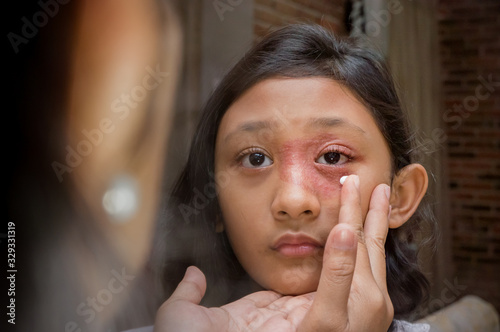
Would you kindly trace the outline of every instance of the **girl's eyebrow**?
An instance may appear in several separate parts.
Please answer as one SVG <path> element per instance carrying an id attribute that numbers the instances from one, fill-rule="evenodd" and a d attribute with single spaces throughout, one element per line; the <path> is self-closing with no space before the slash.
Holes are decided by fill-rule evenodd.
<path id="1" fill-rule="evenodd" d="M 250 121 L 241 124 L 233 131 L 226 135 L 224 139 L 225 143 L 226 142 L 233 136 L 239 133 L 240 132 L 255 132 L 263 129 L 267 129 L 271 128 L 277 124 L 271 121 Z"/>
<path id="2" fill-rule="evenodd" d="M 319 118 L 315 118 L 311 119 L 307 122 L 307 127 L 320 128 L 346 127 L 354 130 L 362 134 L 366 134 L 366 132 L 360 127 L 342 118 L 336 117 L 323 117 Z M 231 137 L 241 132 L 255 132 L 264 129 L 269 129 L 277 125 L 278 121 L 250 121 L 241 124 L 233 131 L 226 135 L 224 139 L 226 143 Z"/>
<path id="3" fill-rule="evenodd" d="M 367 133 L 360 127 L 351 122 L 345 120 L 345 119 L 338 117 L 322 117 L 320 118 L 314 118 L 309 120 L 308 122 L 308 126 L 313 127 L 327 128 L 336 127 L 348 127 L 357 131 L 363 134 Z"/>

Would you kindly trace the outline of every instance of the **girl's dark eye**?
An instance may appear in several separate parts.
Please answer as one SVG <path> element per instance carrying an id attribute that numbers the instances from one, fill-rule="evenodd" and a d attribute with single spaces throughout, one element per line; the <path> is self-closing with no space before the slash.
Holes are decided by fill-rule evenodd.
<path id="1" fill-rule="evenodd" d="M 331 165 L 339 165 L 343 164 L 348 161 L 348 157 L 338 152 L 327 152 L 321 156 L 315 161 L 322 164 Z"/>
<path id="2" fill-rule="evenodd" d="M 326 162 L 331 164 L 335 164 L 339 161 L 341 157 L 340 153 L 333 152 L 329 152 L 325 154 L 324 153 L 323 157 Z"/>
<path id="3" fill-rule="evenodd" d="M 244 156 L 242 160 L 242 164 L 244 167 L 251 168 L 265 167 L 268 166 L 272 164 L 272 160 L 264 154 L 259 152 L 254 152 L 256 153 L 251 153 Z"/>

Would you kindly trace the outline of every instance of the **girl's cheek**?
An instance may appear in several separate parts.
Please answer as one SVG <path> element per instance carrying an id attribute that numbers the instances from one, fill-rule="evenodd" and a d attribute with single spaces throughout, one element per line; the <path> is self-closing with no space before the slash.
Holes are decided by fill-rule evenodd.
<path id="1" fill-rule="evenodd" d="M 280 172 L 280 177 L 282 181 L 300 186 L 308 190 L 309 192 L 317 194 L 325 198 L 332 198 L 332 196 L 339 196 L 342 186 L 340 180 L 342 177 L 354 173 L 346 167 L 336 167 L 323 165 L 303 163 L 301 166 L 297 165 L 282 165 Z"/>
<path id="2" fill-rule="evenodd" d="M 341 179 L 353 173 L 346 167 L 338 167 L 322 166 L 320 165 L 316 167 L 320 169 L 316 172 L 318 173 L 317 187 L 319 192 L 324 195 L 329 196 L 333 194 L 340 196 L 340 192 L 342 187 Z"/>

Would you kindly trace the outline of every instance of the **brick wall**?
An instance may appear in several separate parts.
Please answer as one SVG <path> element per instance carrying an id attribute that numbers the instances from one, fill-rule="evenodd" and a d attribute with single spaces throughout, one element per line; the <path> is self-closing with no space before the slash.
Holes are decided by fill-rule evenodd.
<path id="1" fill-rule="evenodd" d="M 453 258 L 459 283 L 467 286 L 465 293 L 475 294 L 493 303 L 500 312 L 500 133 L 500 2 L 496 0 L 475 1 L 471 0 L 440 0 L 438 18 L 441 64 L 443 108 L 443 125 L 448 136 L 447 147 L 447 166 L 449 173 L 450 204 L 452 232 Z M 499 83 L 484 83 L 490 81 Z"/>
<path id="2" fill-rule="evenodd" d="M 256 41 L 268 32 L 270 28 L 281 26 L 288 23 L 296 23 L 300 22 L 311 23 L 317 23 L 333 31 L 341 34 L 345 33 L 344 20 L 344 4 L 345 0 L 254 0 L 254 34 Z"/>

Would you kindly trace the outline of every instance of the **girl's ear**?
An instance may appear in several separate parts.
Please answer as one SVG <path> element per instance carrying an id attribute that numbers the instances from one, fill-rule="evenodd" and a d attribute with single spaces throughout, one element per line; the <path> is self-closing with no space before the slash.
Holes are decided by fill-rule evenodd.
<path id="1" fill-rule="evenodd" d="M 397 228 L 404 224 L 413 215 L 426 192 L 428 185 L 428 177 L 425 168 L 419 164 L 411 164 L 401 169 L 401 170 L 396 174 L 392 184 L 390 202 L 392 208 L 389 219 L 389 228 Z"/>

